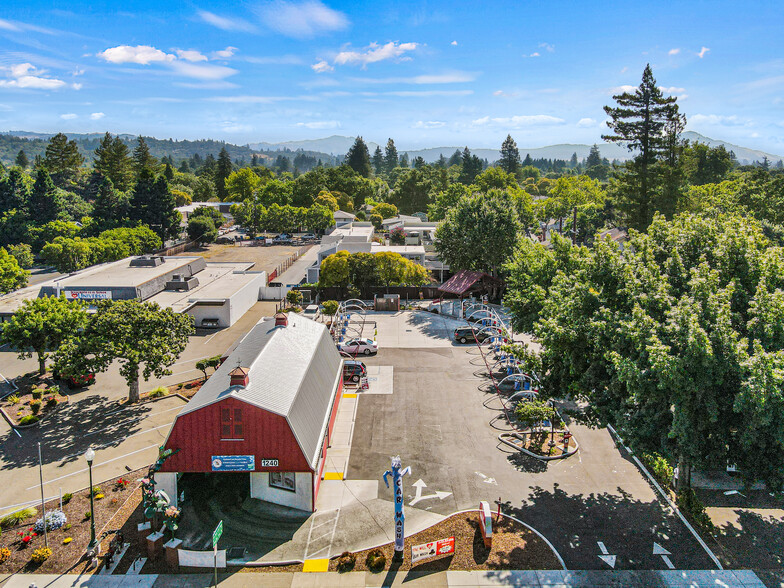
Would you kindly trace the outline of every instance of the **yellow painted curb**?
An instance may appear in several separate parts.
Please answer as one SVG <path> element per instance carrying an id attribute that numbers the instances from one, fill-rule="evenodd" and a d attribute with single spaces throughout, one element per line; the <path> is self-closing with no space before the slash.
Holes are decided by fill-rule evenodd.
<path id="1" fill-rule="evenodd" d="M 303 572 L 327 572 L 329 565 L 329 559 L 309 559 L 304 561 L 303 568 Z"/>
<path id="2" fill-rule="evenodd" d="M 342 396 L 345 398 L 356 398 L 358 394 L 354 393 L 346 393 Z"/>
<path id="3" fill-rule="evenodd" d="M 326 472 L 324 475 L 324 479 L 327 480 L 343 480 L 343 473 L 341 472 Z"/>

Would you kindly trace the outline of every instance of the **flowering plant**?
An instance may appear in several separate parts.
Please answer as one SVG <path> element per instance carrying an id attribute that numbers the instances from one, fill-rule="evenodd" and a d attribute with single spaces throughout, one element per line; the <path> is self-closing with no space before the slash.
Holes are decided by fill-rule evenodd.
<path id="1" fill-rule="evenodd" d="M 55 530 L 60 528 L 65 525 L 67 521 L 67 517 L 60 509 L 51 511 L 46 513 L 46 530 Z M 44 533 L 44 518 L 39 518 L 36 522 L 32 530 L 33 530 L 38 534 Z"/>
<path id="2" fill-rule="evenodd" d="M 118 490 L 124 490 L 130 482 L 131 481 L 121 478 L 119 478 L 115 483 L 115 489 Z"/>

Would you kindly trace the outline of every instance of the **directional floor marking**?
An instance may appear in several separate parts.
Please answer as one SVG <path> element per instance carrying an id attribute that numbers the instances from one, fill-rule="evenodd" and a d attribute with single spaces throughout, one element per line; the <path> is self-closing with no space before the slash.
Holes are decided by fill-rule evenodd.
<path id="1" fill-rule="evenodd" d="M 599 540 L 597 543 L 602 554 L 598 556 L 599 558 L 612 568 L 614 569 L 616 562 L 616 555 L 610 555 L 604 543 Z"/>
<path id="2" fill-rule="evenodd" d="M 496 482 L 495 478 L 485 476 L 483 473 L 476 471 L 475 470 L 475 474 L 482 478 L 484 483 L 490 484 L 497 485 L 497 480 Z"/>
<path id="3" fill-rule="evenodd" d="M 661 555 L 662 559 L 669 569 L 675 569 L 674 565 L 668 556 L 672 554 L 660 545 L 654 541 L 653 546 L 653 555 Z"/>
<path id="4" fill-rule="evenodd" d="M 422 489 L 428 486 L 425 483 L 422 479 L 418 479 L 413 485 L 416 489 L 416 493 L 414 499 L 408 504 L 412 506 L 423 500 L 433 498 L 437 498 L 442 500 L 451 495 L 453 493 L 447 492 L 437 491 L 433 494 L 422 496 Z"/>

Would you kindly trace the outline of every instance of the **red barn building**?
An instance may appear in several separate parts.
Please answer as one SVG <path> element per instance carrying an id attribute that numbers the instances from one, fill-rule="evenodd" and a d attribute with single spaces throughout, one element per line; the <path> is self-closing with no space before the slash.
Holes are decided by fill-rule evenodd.
<path id="1" fill-rule="evenodd" d="M 315 509 L 315 503 L 342 390 L 342 360 L 327 329 L 323 324 L 291 313 L 260 322 L 250 331 L 221 366 L 178 414 L 165 444 L 165 448 L 180 451 L 165 461 L 155 480 L 172 498 L 177 496 L 177 480 L 183 473 L 207 473 L 224 476 L 235 476 L 237 484 L 249 484 L 249 495 L 254 498 L 294 508 L 311 511 Z"/>

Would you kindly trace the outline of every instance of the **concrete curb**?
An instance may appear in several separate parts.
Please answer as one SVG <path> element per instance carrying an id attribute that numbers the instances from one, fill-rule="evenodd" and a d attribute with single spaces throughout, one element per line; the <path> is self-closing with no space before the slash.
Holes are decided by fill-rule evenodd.
<path id="1" fill-rule="evenodd" d="M 552 461 L 560 459 L 565 459 L 577 453 L 579 449 L 579 445 L 576 438 L 572 437 L 575 446 L 574 450 L 564 454 L 555 456 L 540 456 L 524 448 L 517 446 L 503 438 L 505 436 L 512 435 L 515 433 L 501 433 L 498 437 L 499 440 L 509 446 L 512 447 L 518 451 L 522 452 L 531 457 L 533 457 L 541 461 Z"/>
<path id="2" fill-rule="evenodd" d="M 18 430 L 24 430 L 31 429 L 38 426 L 47 419 L 61 410 L 60 407 L 61 404 L 69 404 L 70 402 L 68 395 L 61 395 L 68 400 L 64 402 L 58 402 L 57 407 L 53 410 L 41 415 L 38 421 L 27 425 L 19 425 L 14 423 L 10 416 L 6 412 L 4 408 L 0 408 L 0 411 L 5 419 L 12 428 Z"/>

